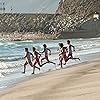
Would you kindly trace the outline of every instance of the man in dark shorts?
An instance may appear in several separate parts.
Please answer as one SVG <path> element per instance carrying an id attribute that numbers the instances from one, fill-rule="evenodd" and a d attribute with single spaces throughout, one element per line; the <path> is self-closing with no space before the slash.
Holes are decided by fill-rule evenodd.
<path id="1" fill-rule="evenodd" d="M 51 51 L 48 47 L 47 49 L 47 45 L 45 43 L 43 46 L 43 52 L 41 53 L 44 53 L 44 56 L 41 60 L 41 64 L 43 60 L 46 60 L 47 62 L 43 64 L 42 65 L 42 66 L 46 64 L 47 63 L 51 63 L 55 65 L 55 63 L 49 60 L 48 55 L 52 55 L 51 54 Z M 48 53 L 49 50 L 49 54 Z"/>
<path id="2" fill-rule="evenodd" d="M 68 56 L 67 54 L 68 60 L 67 58 L 66 62 L 70 59 L 72 59 L 77 60 L 75 59 L 81 60 L 78 58 L 74 58 L 73 55 L 73 51 L 75 51 L 75 47 L 70 43 L 70 40 L 67 40 L 68 48 L 67 46 L 68 50 Z M 72 48 L 73 48 L 73 49 L 72 50 Z"/>

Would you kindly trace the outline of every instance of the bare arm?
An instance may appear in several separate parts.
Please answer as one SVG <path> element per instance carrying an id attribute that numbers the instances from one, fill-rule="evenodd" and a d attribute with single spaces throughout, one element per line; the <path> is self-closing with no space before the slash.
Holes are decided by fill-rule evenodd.
<path id="1" fill-rule="evenodd" d="M 41 54 L 37 52 L 38 55 L 41 56 Z"/>
<path id="2" fill-rule="evenodd" d="M 30 53 L 32 57 L 33 60 L 34 58 L 34 57 L 32 53 Z"/>
<path id="3" fill-rule="evenodd" d="M 75 46 L 71 45 L 73 47 L 73 51 L 75 51 Z"/>
<path id="4" fill-rule="evenodd" d="M 45 52 L 44 48 L 43 51 L 40 53 L 44 53 Z"/>
<path id="5" fill-rule="evenodd" d="M 49 55 L 51 55 L 51 51 L 48 47 L 47 50 L 49 51 Z"/>
<path id="6" fill-rule="evenodd" d="M 68 52 L 68 48 L 66 47 L 64 47 L 65 51 Z"/>
<path id="7" fill-rule="evenodd" d="M 26 55 L 22 58 L 26 58 L 27 57 L 27 53 L 24 54 Z"/>
<path id="8" fill-rule="evenodd" d="M 63 49 L 61 47 L 60 51 L 59 56 L 63 53 Z"/>

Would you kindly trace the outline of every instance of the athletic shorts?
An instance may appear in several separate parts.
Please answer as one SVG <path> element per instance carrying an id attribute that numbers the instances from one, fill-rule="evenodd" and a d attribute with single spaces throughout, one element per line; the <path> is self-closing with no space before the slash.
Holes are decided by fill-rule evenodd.
<path id="1" fill-rule="evenodd" d="M 39 58 L 34 58 L 34 60 L 37 64 L 39 62 Z"/>
<path id="2" fill-rule="evenodd" d="M 67 58 L 66 54 L 61 54 L 59 58 L 60 61 L 64 60 L 62 59 L 66 60 Z"/>
<path id="3" fill-rule="evenodd" d="M 71 52 L 69 55 L 68 53 L 68 57 L 72 57 L 71 58 L 73 57 Z"/>
<path id="4" fill-rule="evenodd" d="M 33 63 L 34 67 L 38 62 L 39 64 L 39 58 L 34 58 L 34 65 Z"/>
<path id="5" fill-rule="evenodd" d="M 25 65 L 29 64 L 32 65 L 32 62 L 31 61 L 27 61 L 26 60 Z"/>
<path id="6" fill-rule="evenodd" d="M 48 56 L 46 56 L 41 59 L 45 59 L 49 62 Z"/>

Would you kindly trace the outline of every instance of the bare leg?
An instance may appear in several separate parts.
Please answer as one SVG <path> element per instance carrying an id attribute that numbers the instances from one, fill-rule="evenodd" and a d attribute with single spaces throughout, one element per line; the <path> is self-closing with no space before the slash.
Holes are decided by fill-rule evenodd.
<path id="1" fill-rule="evenodd" d="M 26 67 L 25 63 L 24 65 L 24 71 L 21 73 L 25 73 Z"/>
<path id="2" fill-rule="evenodd" d="M 42 58 L 41 61 L 41 65 L 42 63 L 42 61 L 46 58 Z"/>
<path id="3" fill-rule="evenodd" d="M 46 62 L 41 65 L 42 66 L 48 63 L 49 62 Z"/>
<path id="4" fill-rule="evenodd" d="M 35 72 L 35 68 L 37 68 L 40 72 L 40 68 L 35 66 L 33 66 L 33 73 L 32 74 L 36 73 Z"/>
<path id="5" fill-rule="evenodd" d="M 33 66 L 33 70 L 32 74 L 34 74 L 35 70 L 35 66 Z"/>
<path id="6" fill-rule="evenodd" d="M 57 64 L 53 62 L 48 59 L 48 57 L 46 57 L 47 62 L 50 63 L 55 64 L 53 65 Z"/>
<path id="7" fill-rule="evenodd" d="M 50 61 L 47 63 L 51 63 L 55 65 L 56 63 Z"/>
<path id="8" fill-rule="evenodd" d="M 80 58 L 75 58 L 72 57 L 68 59 L 76 60 L 76 59 L 80 60 Z"/>
<path id="9" fill-rule="evenodd" d="M 71 54 L 68 56 L 70 60 L 71 59 L 77 60 L 76 59 L 80 60 L 80 58 L 74 58 L 72 54 Z"/>
<path id="10" fill-rule="evenodd" d="M 39 61 L 38 64 L 41 68 L 42 66 Z"/>
<path id="11" fill-rule="evenodd" d="M 41 65 L 42 66 L 48 63 L 51 63 L 55 65 L 56 63 L 49 61 L 46 62 Z"/>
<path id="12" fill-rule="evenodd" d="M 65 65 L 67 64 L 65 63 L 69 60 L 68 56 L 65 60 L 64 66 Z"/>
<path id="13" fill-rule="evenodd" d="M 40 68 L 35 66 L 35 68 L 37 68 L 40 72 Z"/>
<path id="14" fill-rule="evenodd" d="M 80 60 L 80 58 L 73 58 L 73 59 L 77 60 L 76 59 Z"/>
<path id="15" fill-rule="evenodd" d="M 62 60 L 60 61 L 61 67 L 62 68 L 63 68 L 62 65 Z"/>
<path id="16" fill-rule="evenodd" d="M 36 66 L 37 62 L 39 66 L 40 64 L 40 63 L 36 61 L 35 62 L 33 66 L 32 65 L 33 69 L 33 73 L 31 74 L 34 74 L 35 68 L 37 68 L 40 72 L 40 68 L 38 67 L 36 67 Z"/>

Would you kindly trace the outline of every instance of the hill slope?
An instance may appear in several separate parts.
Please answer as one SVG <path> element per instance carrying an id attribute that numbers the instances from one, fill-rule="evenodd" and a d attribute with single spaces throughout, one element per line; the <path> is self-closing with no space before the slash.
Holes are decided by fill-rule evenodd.
<path id="1" fill-rule="evenodd" d="M 58 13 L 65 14 L 74 15 L 75 16 L 76 15 L 81 17 L 85 17 L 89 16 L 95 12 L 95 11 L 99 13 L 100 13 L 100 0 L 62 0 L 59 2 L 59 6 L 56 12 Z"/>

